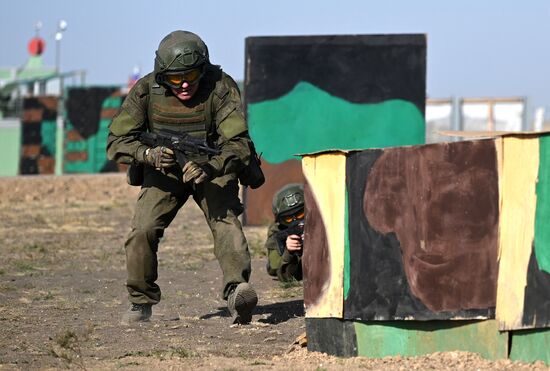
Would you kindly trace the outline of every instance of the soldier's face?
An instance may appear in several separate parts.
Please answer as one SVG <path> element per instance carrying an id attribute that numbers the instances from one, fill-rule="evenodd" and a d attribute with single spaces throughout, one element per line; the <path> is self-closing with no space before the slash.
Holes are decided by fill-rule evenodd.
<path id="1" fill-rule="evenodd" d="M 198 83 L 191 85 L 186 81 L 184 81 L 181 86 L 182 87 L 176 88 L 171 88 L 172 91 L 175 96 L 182 101 L 187 101 L 191 99 L 197 91 L 199 86 L 199 83 Z"/>

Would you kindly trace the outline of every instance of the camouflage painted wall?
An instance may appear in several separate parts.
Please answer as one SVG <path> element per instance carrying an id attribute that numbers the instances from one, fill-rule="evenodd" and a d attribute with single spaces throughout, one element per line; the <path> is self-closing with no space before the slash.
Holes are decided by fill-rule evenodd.
<path id="1" fill-rule="evenodd" d="M 330 317 L 366 321 L 474 319 L 496 318 L 502 330 L 550 327 L 550 234 L 545 225 L 550 213 L 549 185 L 550 135 L 511 135 L 499 138 L 428 145 L 306 155 L 302 164 L 306 180 L 306 236 L 304 253 L 304 296 L 307 317 Z"/>
<path id="2" fill-rule="evenodd" d="M 529 361 L 541 360 L 550 364 L 550 354 L 546 345 L 550 343 L 550 233 L 546 226 L 550 213 L 550 134 L 524 134 L 514 133 L 497 138 L 416 146 L 344 152 L 336 151 L 305 155 L 301 164 L 305 175 L 306 220 L 304 255 L 304 298 L 309 349 L 339 355 L 362 355 L 372 357 L 392 355 L 416 355 L 449 350 L 474 351 L 489 359 L 511 358 Z"/>
<path id="3" fill-rule="evenodd" d="M 349 200 L 349 263 L 345 266 L 349 289 L 345 293 L 345 318 L 359 318 L 366 320 L 419 319 L 417 320 L 484 318 L 494 317 L 498 268 L 498 228 L 499 206 L 497 153 L 494 140 L 484 140 L 355 152 L 349 155 L 347 165 L 347 185 Z"/>
<path id="4" fill-rule="evenodd" d="M 107 160 L 106 153 L 106 146 L 108 131 L 108 126 L 125 98 L 118 88 L 112 87 L 88 87 L 84 88 L 68 88 L 66 106 L 65 140 L 64 173 L 91 173 L 119 171 L 119 166 L 112 161 Z"/>
<path id="5" fill-rule="evenodd" d="M 259 224 L 271 219 L 270 200 L 278 188 L 290 182 L 303 181 L 303 176 L 296 173 L 296 154 L 317 152 L 329 149 L 359 149 L 424 143 L 425 133 L 424 117 L 426 65 L 426 39 L 424 35 L 342 35 L 336 36 L 256 37 L 246 38 L 245 103 L 250 134 L 268 169 L 265 185 L 257 190 L 246 190 L 246 223 Z"/>
<path id="6" fill-rule="evenodd" d="M 53 174 L 55 169 L 56 135 L 56 123 L 58 107 L 58 98 L 51 96 L 43 96 L 41 97 L 31 97 L 23 99 L 23 115 L 21 129 L 21 155 L 19 169 L 19 173 L 23 175 L 32 174 Z"/>

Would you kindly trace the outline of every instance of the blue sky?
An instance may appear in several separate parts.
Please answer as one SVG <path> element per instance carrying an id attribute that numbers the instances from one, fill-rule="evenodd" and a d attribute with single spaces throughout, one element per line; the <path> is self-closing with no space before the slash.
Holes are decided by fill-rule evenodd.
<path id="1" fill-rule="evenodd" d="M 66 70 L 87 69 L 87 84 L 124 84 L 136 64 L 145 74 L 152 69 L 155 50 L 163 36 L 176 29 L 186 29 L 200 34 L 209 46 L 212 62 L 219 64 L 238 81 L 244 78 L 244 39 L 249 36 L 406 33 L 424 33 L 428 35 L 427 92 L 432 99 L 453 96 L 476 97 L 527 96 L 531 107 L 546 106 L 546 117 L 550 117 L 550 0 L 501 1 L 475 0 L 447 1 L 441 0 L 379 0 L 301 1 L 280 0 L 267 2 L 258 0 L 204 1 L 165 0 L 156 2 L 141 0 L 97 0 L 93 1 L 61 0 L 36 1 L 26 0 L 3 0 L 0 6 L 0 67 L 23 65 L 28 57 L 27 43 L 34 35 L 34 25 L 40 19 L 43 23 L 41 34 L 47 44 L 44 57 L 46 64 L 53 65 L 55 60 L 54 34 L 59 20 L 64 19 L 68 24 L 61 46 L 61 69 Z"/>

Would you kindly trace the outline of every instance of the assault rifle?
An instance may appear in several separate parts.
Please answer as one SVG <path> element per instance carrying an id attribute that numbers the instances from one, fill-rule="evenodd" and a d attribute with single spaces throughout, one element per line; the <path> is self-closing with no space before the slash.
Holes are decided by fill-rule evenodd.
<path id="1" fill-rule="evenodd" d="M 286 239 L 291 235 L 297 235 L 302 236 L 304 232 L 304 219 L 301 220 L 297 220 L 288 226 L 288 228 L 281 230 L 276 233 L 275 237 L 277 241 L 277 248 L 280 255 L 282 256 L 286 247 Z M 302 255 L 301 249 L 299 252 L 295 252 L 296 255 Z"/>
<path id="2" fill-rule="evenodd" d="M 221 153 L 220 149 L 212 148 L 203 140 L 193 137 L 186 133 L 182 133 L 169 130 L 160 130 L 155 133 L 145 132 L 141 132 L 138 137 L 139 141 L 151 147 L 162 146 L 169 148 L 174 151 L 177 162 L 182 169 L 187 161 L 187 156 L 190 154 L 203 155 L 217 155 Z"/>

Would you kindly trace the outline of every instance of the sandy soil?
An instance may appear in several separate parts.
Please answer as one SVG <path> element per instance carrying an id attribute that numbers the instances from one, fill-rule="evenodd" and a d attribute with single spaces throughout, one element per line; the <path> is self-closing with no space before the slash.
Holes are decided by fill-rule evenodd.
<path id="1" fill-rule="evenodd" d="M 163 290 L 163 300 L 155 309 L 151 323 L 128 327 L 118 325 L 121 315 L 128 307 L 125 288 L 125 259 L 123 245 L 132 215 L 138 188 L 127 186 L 123 174 L 51 177 L 43 176 L 0 178 L 0 369 L 27 369 L 70 368 L 103 369 L 125 368 L 130 369 L 278 369 L 317 370 L 388 369 L 393 370 L 424 369 L 529 370 L 548 369 L 541 363 L 529 364 L 504 360 L 496 362 L 485 360 L 473 353 L 457 352 L 437 353 L 421 357 L 353 358 L 344 359 L 309 351 L 294 342 L 305 330 L 301 285 L 283 286 L 265 273 L 263 243 L 265 231 L 262 227 L 245 227 L 253 257 L 253 273 L 251 281 L 259 293 L 260 301 L 251 325 L 231 326 L 220 292 L 220 271 L 212 251 L 212 239 L 199 209 L 191 202 L 182 209 L 162 241 L 159 250 L 159 283 Z"/>

